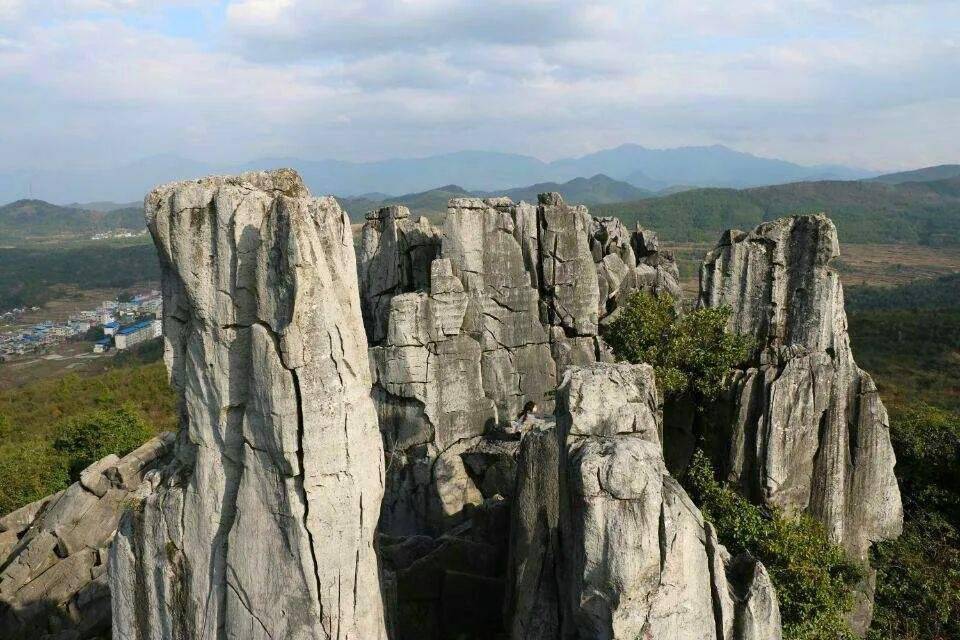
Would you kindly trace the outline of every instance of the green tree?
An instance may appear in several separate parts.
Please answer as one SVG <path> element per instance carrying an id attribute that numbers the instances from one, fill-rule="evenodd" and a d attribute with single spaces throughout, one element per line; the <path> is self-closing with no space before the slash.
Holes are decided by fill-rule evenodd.
<path id="1" fill-rule="evenodd" d="M 714 399 L 723 388 L 723 381 L 730 368 L 746 359 L 750 343 L 750 338 L 728 334 L 725 328 L 731 311 L 727 308 L 705 308 L 682 314 L 677 310 L 674 300 L 668 295 L 655 296 L 646 292 L 637 292 L 626 300 L 602 335 L 619 359 L 635 363 L 647 363 L 653 366 L 665 393 L 677 395 L 689 392 L 703 399 Z"/>
<path id="2" fill-rule="evenodd" d="M 732 554 L 748 553 L 762 562 L 768 571 L 777 593 L 786 640 L 843 640 L 855 638 L 842 617 L 852 604 L 852 589 L 863 575 L 858 566 L 847 558 L 843 549 L 829 541 L 822 525 L 807 514 L 789 515 L 778 512 L 767 512 L 716 480 L 713 469 L 706 455 L 698 449 L 682 479 L 685 487 L 705 518 L 714 524 L 719 538 Z"/>
<path id="3" fill-rule="evenodd" d="M 117 409 L 97 410 L 68 419 L 59 424 L 53 444 L 53 449 L 64 457 L 71 480 L 77 480 L 80 474 L 86 467 L 109 454 L 124 455 L 142 444 L 153 435 L 153 431 L 131 405 L 124 405 Z"/>

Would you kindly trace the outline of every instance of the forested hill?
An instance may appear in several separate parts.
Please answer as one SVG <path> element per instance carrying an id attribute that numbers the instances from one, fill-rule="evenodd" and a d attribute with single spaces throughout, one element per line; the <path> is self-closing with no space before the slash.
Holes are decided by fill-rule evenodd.
<path id="1" fill-rule="evenodd" d="M 141 207 L 127 207 L 104 212 L 79 208 L 58 206 L 41 200 L 20 200 L 0 207 L 0 237 L 5 241 L 15 241 L 27 238 L 43 238 L 84 234 L 90 234 L 119 229 L 142 230 L 145 226 Z"/>
<path id="2" fill-rule="evenodd" d="M 731 228 L 750 229 L 760 222 L 796 213 L 825 212 L 835 221 L 843 243 L 897 243 L 939 245 L 960 245 L 960 176 L 945 180 L 905 183 L 897 185 L 864 181 L 836 181 L 802 182 L 740 190 L 732 189 L 696 189 L 659 198 L 591 207 L 594 216 L 617 216 L 630 226 L 636 224 L 657 230 L 661 237 L 673 241 L 714 242 L 723 230 Z"/>

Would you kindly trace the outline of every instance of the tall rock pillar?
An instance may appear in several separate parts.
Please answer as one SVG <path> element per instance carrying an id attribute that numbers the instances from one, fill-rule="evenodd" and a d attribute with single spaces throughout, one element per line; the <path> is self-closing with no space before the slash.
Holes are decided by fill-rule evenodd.
<path id="1" fill-rule="evenodd" d="M 158 249 L 163 274 L 165 358 L 180 404 L 182 419 L 174 460 L 123 518 L 110 558 L 114 638 L 377 639 L 386 637 L 373 539 L 383 493 L 383 452 L 370 387 L 366 339 L 360 310 L 355 260 L 349 221 L 333 198 L 313 198 L 294 171 L 282 170 L 167 184 L 152 191 L 144 201 L 148 225 Z"/>

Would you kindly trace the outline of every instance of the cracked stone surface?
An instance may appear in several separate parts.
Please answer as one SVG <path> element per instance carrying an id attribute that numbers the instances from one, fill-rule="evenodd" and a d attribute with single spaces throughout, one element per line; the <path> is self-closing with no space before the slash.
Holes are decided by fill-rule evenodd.
<path id="1" fill-rule="evenodd" d="M 695 640 L 773 640 L 781 637 L 778 601 L 763 565 L 747 557 L 731 558 L 678 483 L 668 474 L 660 445 L 661 403 L 651 366 L 597 363 L 568 369 L 557 392 L 557 425 L 530 433 L 522 440 L 512 521 L 507 608 L 514 640 L 576 639 L 580 640 L 680 638 Z"/>
<path id="2" fill-rule="evenodd" d="M 163 278 L 165 357 L 183 418 L 174 456 L 155 486 L 123 520 L 110 556 L 110 583 L 113 594 L 114 639 L 175 638 L 348 638 L 366 640 L 386 637 L 373 541 L 383 490 L 383 452 L 373 403 L 350 223 L 333 198 L 312 198 L 295 171 L 281 170 L 166 184 L 145 198 L 146 221 L 159 251 Z"/>
<path id="3" fill-rule="evenodd" d="M 792 512 L 807 511 L 823 523 L 831 540 L 844 546 L 852 558 L 866 564 L 871 543 L 900 535 L 903 516 L 900 494 L 894 473 L 895 457 L 890 441 L 888 416 L 871 377 L 857 366 L 851 350 L 840 278 L 830 262 L 840 254 L 835 225 L 824 215 L 788 217 L 761 225 L 751 232 L 729 231 L 706 257 L 701 270 L 700 305 L 708 306 L 728 305 L 732 310 L 729 329 L 758 338 L 748 364 L 734 373 L 730 391 L 707 415 L 705 432 L 714 434 L 712 453 L 718 471 L 753 501 Z M 856 632 L 866 632 L 872 615 L 873 574 L 869 569 L 849 621 Z"/>
<path id="4" fill-rule="evenodd" d="M 122 512 L 141 484 L 148 484 L 171 453 L 174 435 L 167 433 L 154 438 L 122 458 L 111 455 L 93 464 L 81 473 L 80 480 L 63 491 L 21 508 L 0 519 L 0 627 L 3 637 L 78 640 L 98 636 L 109 631 L 111 619 L 110 591 L 107 580 L 107 550 L 117 528 Z"/>
<path id="5" fill-rule="evenodd" d="M 387 479 L 381 529 L 390 535 L 435 534 L 454 524 L 468 505 L 478 505 L 484 492 L 472 489 L 460 456 L 443 456 L 448 449 L 475 446 L 479 438 L 511 423 L 527 401 L 537 402 L 540 413 L 551 413 L 558 375 L 568 366 L 613 359 L 598 333 L 599 322 L 616 310 L 617 301 L 640 288 L 679 296 L 677 272 L 671 256 L 659 252 L 655 235 L 648 231 L 629 231 L 615 218 L 592 219 L 585 207 L 566 205 L 558 194 L 541 194 L 537 204 L 514 203 L 508 198 L 452 198 L 442 228 L 432 228 L 423 220 L 413 224 L 404 208 L 390 207 L 368 214 L 358 252 L 358 265 L 376 401 L 387 455 Z"/>
<path id="6" fill-rule="evenodd" d="M 700 305 L 711 306 L 728 305 L 732 310 L 730 329 L 757 338 L 750 364 L 735 374 L 733 388 L 714 416 L 720 430 L 718 458 L 724 475 L 754 501 L 792 511 L 806 510 L 822 521 L 833 541 L 843 544 L 854 557 L 863 559 L 871 542 L 898 536 L 902 525 L 901 499 L 894 473 L 895 456 L 890 442 L 888 417 L 871 376 L 856 366 L 850 346 L 841 282 L 830 262 L 840 254 L 835 226 L 826 216 L 816 215 L 785 218 L 761 225 L 749 233 L 727 231 L 716 248 L 707 255 L 701 271 Z"/>

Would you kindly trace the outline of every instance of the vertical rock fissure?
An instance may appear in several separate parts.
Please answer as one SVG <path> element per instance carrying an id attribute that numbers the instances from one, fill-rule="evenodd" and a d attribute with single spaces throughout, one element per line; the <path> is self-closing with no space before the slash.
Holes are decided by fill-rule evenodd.
<path id="1" fill-rule="evenodd" d="M 322 620 L 324 609 L 323 594 L 319 563 L 316 552 L 314 536 L 309 524 L 309 501 L 306 489 L 307 468 L 305 460 L 304 437 L 305 427 L 303 409 L 303 401 L 300 381 L 296 368 L 288 369 L 292 377 L 297 413 L 297 439 L 298 445 L 297 454 L 300 471 L 297 481 L 298 491 L 302 501 L 303 511 L 302 525 L 307 536 L 313 568 L 313 577 L 317 592 L 317 598 Z"/>

